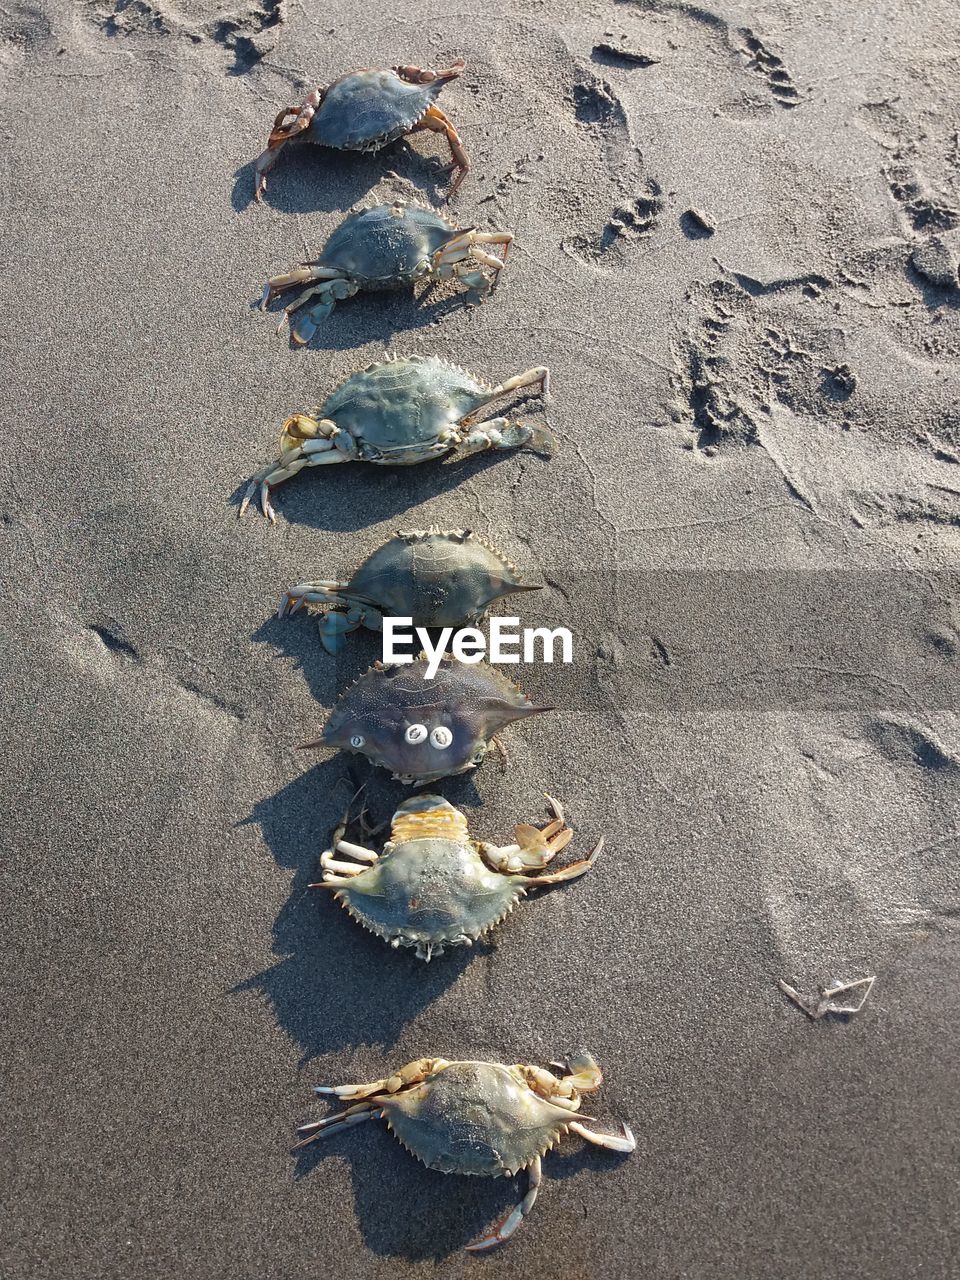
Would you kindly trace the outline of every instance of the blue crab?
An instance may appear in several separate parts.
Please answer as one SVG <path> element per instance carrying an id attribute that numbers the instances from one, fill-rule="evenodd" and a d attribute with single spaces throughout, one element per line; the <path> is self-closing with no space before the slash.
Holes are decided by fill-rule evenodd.
<path id="1" fill-rule="evenodd" d="M 548 455 L 552 450 L 552 437 L 548 429 L 501 417 L 475 421 L 479 413 L 496 400 L 530 386 L 548 395 L 550 370 L 540 366 L 516 375 L 493 388 L 459 367 L 432 356 L 409 355 L 381 361 L 351 375 L 333 391 L 320 408 L 288 417 L 281 427 L 278 458 L 254 477 L 245 493 L 238 512 L 241 517 L 259 490 L 261 509 L 272 522 L 276 517 L 270 499 L 270 488 L 294 476 L 303 468 L 358 461 L 397 466 L 414 465 L 454 452 L 461 458 L 486 450 L 509 450 L 526 445 Z"/>
<path id="2" fill-rule="evenodd" d="M 386 666 L 377 662 L 340 696 L 318 740 L 303 745 L 307 748 L 332 748 L 363 755 L 373 763 L 389 770 L 398 781 L 421 784 L 468 771 L 481 763 L 495 734 L 508 724 L 553 709 L 535 706 L 519 688 L 484 662 L 467 664 L 445 655 L 433 680 L 425 678 L 429 662 L 424 656 L 409 663 Z"/>
<path id="3" fill-rule="evenodd" d="M 547 873 L 546 866 L 574 838 L 559 802 L 548 796 L 551 819 L 542 829 L 523 823 L 515 827 L 515 842 L 502 847 L 471 839 L 465 816 L 445 799 L 421 793 L 403 802 L 392 817 L 390 838 L 381 854 L 342 838 L 345 825 L 338 830 L 331 849 L 321 854 L 322 882 L 312 887 L 333 888 L 337 900 L 357 922 L 395 947 L 415 948 L 416 957 L 428 961 L 449 947 L 469 946 L 502 921 L 531 889 L 573 880 L 587 873 L 603 849 L 602 837 L 587 857 Z"/>
<path id="4" fill-rule="evenodd" d="M 542 590 L 542 585 L 523 582 L 517 569 L 500 551 L 470 530 L 443 531 L 433 526 L 427 531 L 399 532 L 365 560 L 348 581 L 326 580 L 303 582 L 287 590 L 277 614 L 291 616 L 304 606 L 323 610 L 317 622 L 322 643 L 329 653 L 336 654 L 342 646 L 346 634 L 362 626 L 379 631 L 385 617 L 411 617 L 414 627 L 439 628 L 478 624 L 493 602 L 513 593 Z"/>
<path id="5" fill-rule="evenodd" d="M 471 1252 L 483 1252 L 508 1240 L 534 1205 L 542 1177 L 541 1158 L 568 1133 L 575 1133 L 592 1144 L 618 1153 L 634 1152 L 637 1143 L 629 1127 L 622 1122 L 619 1136 L 595 1131 L 576 1118 L 583 1094 L 598 1090 L 604 1078 L 590 1053 L 580 1052 L 554 1071 L 527 1064 L 506 1065 L 483 1061 L 450 1061 L 435 1056 L 410 1062 L 394 1074 L 371 1083 L 316 1087 L 315 1092 L 350 1104 L 343 1110 L 324 1119 L 299 1126 L 296 1149 L 370 1119 L 382 1119 L 404 1147 L 430 1169 L 469 1176 L 510 1177 L 522 1169 L 528 1170 L 528 1190 L 520 1203 L 506 1214 L 486 1235 L 466 1247 Z"/>
<path id="6" fill-rule="evenodd" d="M 281 315 L 278 334 L 289 321 L 292 339 L 298 346 L 309 342 L 338 302 L 362 291 L 397 290 L 425 281 L 434 282 L 455 279 L 468 286 L 476 297 L 494 290 L 514 236 L 510 232 L 462 230 L 438 212 L 420 204 L 400 200 L 361 209 L 349 214 L 330 236 L 315 264 L 303 264 L 268 280 L 261 301 L 263 309 L 283 292 L 296 288 L 304 289 Z M 482 245 L 503 245 L 503 257 L 482 249 Z"/>
<path id="7" fill-rule="evenodd" d="M 255 163 L 255 198 L 260 201 L 266 188 L 266 175 L 276 162 L 281 148 L 295 138 L 337 149 L 376 152 L 409 132 L 424 130 L 443 133 L 449 145 L 456 175 L 447 196 L 453 196 L 471 167 L 453 123 L 434 103 L 444 86 L 462 74 L 466 63 L 459 58 L 448 69 L 432 70 L 409 65 L 383 69 L 365 69 L 346 74 L 325 88 L 313 88 L 300 106 L 286 106 L 277 116 L 265 150 Z"/>

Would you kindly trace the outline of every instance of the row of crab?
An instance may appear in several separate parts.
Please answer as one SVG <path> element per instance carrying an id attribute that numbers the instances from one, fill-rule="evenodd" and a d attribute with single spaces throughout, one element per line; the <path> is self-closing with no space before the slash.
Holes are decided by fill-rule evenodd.
<path id="1" fill-rule="evenodd" d="M 321 878 L 312 888 L 328 889 L 354 920 L 395 948 L 410 948 L 422 961 L 477 941 L 504 919 L 530 890 L 579 879 L 592 867 L 603 847 L 602 837 L 587 856 L 554 870 L 550 863 L 574 838 L 559 802 L 548 796 L 549 818 L 542 828 L 520 822 L 510 843 L 500 846 L 472 838 L 464 814 L 439 795 L 419 793 L 404 801 L 393 815 L 388 842 L 378 851 L 346 839 L 346 818 L 321 858 Z M 627 1125 L 616 1135 L 596 1131 L 576 1117 L 583 1094 L 598 1090 L 603 1078 L 591 1054 L 580 1053 L 548 1070 L 532 1065 L 422 1058 L 373 1083 L 316 1088 L 348 1105 L 327 1118 L 300 1126 L 298 1148 L 368 1119 L 380 1118 L 407 1149 L 435 1171 L 492 1177 L 528 1170 L 529 1186 L 521 1202 L 469 1250 L 484 1251 L 508 1239 L 537 1199 L 542 1156 L 569 1132 L 615 1152 L 631 1152 L 636 1143 Z M 550 431 L 504 416 L 482 417 L 496 401 L 523 391 L 549 394 L 549 371 L 537 366 L 494 386 L 437 357 L 414 355 L 383 360 L 351 375 L 318 408 L 283 422 L 277 458 L 254 477 L 240 502 L 241 515 L 256 497 L 267 519 L 275 520 L 270 489 L 306 468 L 353 461 L 410 466 L 446 455 L 530 447 L 549 455 L 553 447 Z M 426 657 L 403 665 L 375 664 L 338 698 L 318 741 L 306 745 L 360 754 L 404 783 L 421 787 L 478 767 L 505 726 L 545 711 L 492 667 L 445 657 L 431 680 Z M 401 616 L 426 629 L 478 624 L 493 603 L 513 593 L 537 590 L 496 547 L 469 531 L 432 529 L 397 534 L 365 560 L 349 580 L 308 580 L 286 591 L 279 614 L 317 613 L 323 647 L 335 654 L 353 629 L 381 629 L 384 617 Z M 359 292 L 456 279 L 478 296 L 494 290 L 513 238 L 508 232 L 464 230 L 426 206 L 399 201 L 353 212 L 331 235 L 316 263 L 299 266 L 267 281 L 262 305 L 295 287 L 301 291 L 282 313 L 296 345 L 307 344 L 338 302 Z M 446 135 L 457 172 L 449 194 L 457 190 L 470 166 L 455 127 L 435 103 L 441 88 L 464 71 L 462 60 L 439 72 L 408 66 L 350 73 L 279 113 L 255 171 L 258 200 L 281 149 L 294 139 L 342 149 L 375 151 L 411 131 L 430 129 Z"/>

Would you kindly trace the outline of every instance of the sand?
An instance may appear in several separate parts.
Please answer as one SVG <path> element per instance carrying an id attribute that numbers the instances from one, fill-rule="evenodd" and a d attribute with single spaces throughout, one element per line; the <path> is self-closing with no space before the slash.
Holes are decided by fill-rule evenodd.
<path id="1" fill-rule="evenodd" d="M 960 490 L 959 15 L 947 1 L 699 6 L 668 3 L 383 6 L 18 0 L 0 14 L 4 201 L 3 700 L 5 1277 L 83 1277 L 492 1276 L 938 1280 L 956 1261 L 960 724 L 957 717 Z M 298 580 L 349 573 L 394 528 L 476 527 L 549 586 L 520 604 L 525 617 L 574 627 L 576 667 L 520 671 L 523 687 L 559 709 L 506 734 L 512 760 L 441 788 L 492 841 L 541 814 L 544 789 L 564 799 L 581 851 L 605 834 L 604 859 L 586 879 L 529 901 L 476 953 L 430 964 L 392 954 L 306 886 L 350 792 L 347 761 L 298 754 L 347 678 L 376 655 L 375 638 L 358 634 L 342 662 L 324 656 L 309 620 L 271 620 L 282 590 Z M 252 162 L 279 107 L 354 65 L 446 64 L 462 55 L 468 72 L 442 96 L 474 164 L 452 208 L 460 224 L 512 229 L 517 241 L 497 296 L 473 309 L 454 291 L 345 301 L 308 351 L 293 351 L 255 305 L 265 277 L 314 252 L 354 202 L 444 192 L 442 141 L 422 134 L 376 157 L 285 153 L 261 207 L 251 204 Z M 585 1045 L 607 1074 L 589 1113 L 633 1125 L 639 1149 L 627 1159 L 571 1143 L 547 1159 L 539 1204 L 507 1248 L 481 1262 L 461 1252 L 524 1188 L 429 1174 L 374 1125 L 292 1158 L 293 1127 L 316 1113 L 312 1083 L 369 1078 L 422 1053 L 545 1062 Z M 540 363 L 553 369 L 555 459 L 525 453 L 399 473 L 347 466 L 300 477 L 277 490 L 278 525 L 236 514 L 237 493 L 270 455 L 280 421 L 386 350 L 440 353 L 496 380 Z M 809 996 L 824 982 L 870 974 L 878 980 L 857 1018 L 810 1021 L 776 989 L 783 976 Z M 383 818 L 404 790 L 378 776 L 368 801 Z"/>

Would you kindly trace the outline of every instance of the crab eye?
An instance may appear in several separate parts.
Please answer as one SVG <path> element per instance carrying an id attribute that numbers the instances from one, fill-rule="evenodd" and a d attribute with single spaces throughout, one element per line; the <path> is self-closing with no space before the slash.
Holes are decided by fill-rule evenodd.
<path id="1" fill-rule="evenodd" d="M 425 741 L 429 733 L 423 724 L 413 724 L 407 728 L 404 736 L 407 743 L 415 745 Z"/>
<path id="2" fill-rule="evenodd" d="M 365 744 L 365 739 L 361 734 L 356 734 L 350 739 L 350 746 L 357 750 L 361 749 Z"/>
<path id="3" fill-rule="evenodd" d="M 445 726 L 438 726 L 430 733 L 430 743 L 437 749 L 445 749 L 450 746 L 453 740 L 453 735 L 450 729 Z"/>

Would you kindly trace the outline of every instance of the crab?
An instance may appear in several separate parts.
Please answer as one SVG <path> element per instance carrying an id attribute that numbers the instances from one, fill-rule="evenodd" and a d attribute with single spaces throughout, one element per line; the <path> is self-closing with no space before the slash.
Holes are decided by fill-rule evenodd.
<path id="1" fill-rule="evenodd" d="M 410 355 L 377 362 L 349 376 L 312 414 L 296 413 L 281 425 L 278 458 L 252 478 L 237 512 L 241 517 L 259 490 L 261 510 L 272 523 L 277 518 L 270 500 L 270 489 L 306 468 L 360 460 L 379 465 L 415 465 L 454 452 L 460 458 L 486 450 L 506 450 L 527 446 L 549 456 L 554 442 L 549 429 L 500 416 L 474 422 L 479 412 L 500 398 L 529 387 L 537 389 L 545 398 L 549 392 L 549 369 L 534 367 L 492 388 L 458 367 L 433 356 Z"/>
<path id="2" fill-rule="evenodd" d="M 426 281 L 430 283 L 455 279 L 469 288 L 475 300 L 495 289 L 514 235 L 505 231 L 463 230 L 436 211 L 419 204 L 398 199 L 391 203 L 364 208 L 351 212 L 330 235 L 315 263 L 304 263 L 268 280 L 260 303 L 264 310 L 277 296 L 297 287 L 303 290 L 283 312 L 277 330 L 280 334 L 288 322 L 296 345 L 307 344 L 338 302 L 362 291 L 398 290 Z M 484 245 L 503 245 L 503 257 L 483 249 Z"/>
<path id="3" fill-rule="evenodd" d="M 542 829 L 522 823 L 515 827 L 515 842 L 501 847 L 471 839 L 465 816 L 444 798 L 420 794 L 403 802 L 392 817 L 390 838 L 381 854 L 343 839 L 345 825 L 338 830 L 331 849 L 321 854 L 322 881 L 312 887 L 333 889 L 337 900 L 357 922 L 395 947 L 415 948 L 417 958 L 428 961 L 449 947 L 469 946 L 502 921 L 531 889 L 577 879 L 590 869 L 604 847 L 602 837 L 587 857 L 550 872 L 540 874 L 573 837 L 560 804 L 548 795 L 551 819 Z M 355 859 L 348 863 L 339 854 Z"/>
<path id="4" fill-rule="evenodd" d="M 346 74 L 324 88 L 313 88 L 300 106 L 286 106 L 277 116 L 265 150 L 255 162 L 255 198 L 260 201 L 266 189 L 267 174 L 277 161 L 281 147 L 295 138 L 336 149 L 375 152 L 408 133 L 424 130 L 443 133 L 449 145 L 456 175 L 447 196 L 453 196 L 471 167 L 453 123 L 434 103 L 445 85 L 462 74 L 466 63 L 460 58 L 448 68 L 439 70 L 425 69 L 409 65 L 383 69 L 365 69 Z"/>
<path id="5" fill-rule="evenodd" d="M 433 628 L 478 624 L 494 601 L 513 593 L 542 590 L 542 584 L 523 583 L 517 569 L 501 552 L 470 530 L 443 531 L 435 526 L 426 531 L 399 532 L 364 561 L 349 581 L 322 580 L 301 583 L 287 590 L 277 613 L 280 617 L 293 615 L 304 606 L 324 610 L 317 621 L 322 644 L 333 655 L 343 646 L 345 635 L 362 626 L 378 631 L 382 629 L 383 617 L 411 617 L 414 626 Z"/>
<path id="6" fill-rule="evenodd" d="M 595 1131 L 576 1118 L 582 1094 L 596 1091 L 602 1083 L 601 1071 L 590 1053 L 580 1052 L 554 1071 L 527 1064 L 506 1065 L 483 1061 L 451 1061 L 441 1058 L 424 1058 L 408 1063 L 393 1075 L 367 1084 L 316 1087 L 315 1092 L 349 1103 L 345 1110 L 299 1127 L 296 1151 L 314 1141 L 370 1119 L 382 1119 L 401 1144 L 429 1168 L 440 1172 L 483 1177 L 512 1177 L 522 1168 L 528 1171 L 528 1189 L 521 1202 L 505 1214 L 489 1232 L 466 1248 L 471 1252 L 482 1252 L 504 1243 L 534 1206 L 542 1176 L 541 1157 L 571 1131 L 596 1146 L 624 1154 L 634 1151 L 637 1143 L 629 1127 L 622 1122 L 619 1136 Z"/>
<path id="7" fill-rule="evenodd" d="M 495 734 L 509 723 L 554 709 L 534 705 L 521 690 L 495 669 L 481 662 L 468 664 L 446 655 L 441 659 L 434 678 L 427 679 L 428 661 L 425 655 L 408 663 L 386 665 L 377 662 L 346 690 L 337 701 L 318 740 L 304 744 L 305 748 L 331 748 L 361 754 L 391 772 L 399 782 L 422 784 L 468 771 L 481 763 Z"/>

